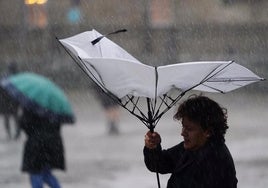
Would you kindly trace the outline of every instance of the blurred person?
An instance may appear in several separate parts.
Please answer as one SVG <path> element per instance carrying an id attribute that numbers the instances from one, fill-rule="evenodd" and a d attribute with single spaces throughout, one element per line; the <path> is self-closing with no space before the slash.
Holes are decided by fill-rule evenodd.
<path id="1" fill-rule="evenodd" d="M 181 120 L 182 127 L 181 134 L 183 141 L 177 145 L 165 150 L 161 146 L 161 136 L 156 132 L 148 132 L 145 136 L 144 158 L 146 166 L 150 171 L 164 174 L 171 173 L 170 177 L 167 184 L 167 188 L 237 188 L 237 183 L 236 172 L 233 159 L 225 143 L 225 133 L 228 128 L 227 123 L 227 111 L 214 101 L 204 96 L 194 96 L 196 97 L 191 97 L 180 105 L 174 117 L 177 120 Z"/>
<path id="2" fill-rule="evenodd" d="M 42 118 L 32 112 L 23 109 L 22 114 L 19 119 L 19 123 L 22 129 L 25 133 L 27 137 L 24 145 L 22 165 L 22 171 L 29 173 L 30 181 L 32 188 L 42 188 L 44 183 L 53 188 L 60 188 L 60 184 L 56 177 L 52 174 L 52 170 L 55 169 L 65 170 L 65 165 L 64 148 L 62 139 L 60 131 L 61 131 L 61 123 L 51 123 L 48 118 Z"/>
<path id="3" fill-rule="evenodd" d="M 107 123 L 108 134 L 111 135 L 117 135 L 120 133 L 119 129 L 120 111 L 120 107 L 118 103 L 112 99 L 97 86 L 93 86 L 94 91 L 96 96 L 100 102 L 105 114 Z"/>
<path id="4" fill-rule="evenodd" d="M 1 89 L 0 92 L 1 92 L 0 103 L 0 113 L 2 113 L 4 118 L 4 124 L 8 139 L 13 139 L 11 138 L 18 139 L 20 136 L 20 128 L 18 124 L 18 110 L 19 106 L 8 97 L 4 90 Z M 17 63 L 13 62 L 9 64 L 8 64 L 6 72 L 5 71 L 2 75 L 2 79 L 7 78 L 7 77 L 15 74 L 18 73 Z M 14 119 L 15 127 L 15 134 L 13 138 L 11 129 L 10 125 L 10 121 L 12 117 Z"/>

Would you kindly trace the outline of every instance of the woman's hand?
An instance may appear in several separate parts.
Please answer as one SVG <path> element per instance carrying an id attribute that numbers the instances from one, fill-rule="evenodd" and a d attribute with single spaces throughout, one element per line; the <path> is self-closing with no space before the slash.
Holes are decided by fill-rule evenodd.
<path id="1" fill-rule="evenodd" d="M 153 133 L 149 131 L 148 131 L 145 136 L 145 147 L 147 147 L 149 149 L 155 149 L 157 146 L 158 145 L 161 143 L 161 139 L 160 135 L 156 132 L 153 132 Z"/>

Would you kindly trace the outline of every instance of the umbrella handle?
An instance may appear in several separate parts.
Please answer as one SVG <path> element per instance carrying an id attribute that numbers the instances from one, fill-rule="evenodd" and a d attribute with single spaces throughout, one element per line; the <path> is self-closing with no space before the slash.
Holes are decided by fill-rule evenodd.
<path id="1" fill-rule="evenodd" d="M 157 180 L 158 188 L 161 188 L 160 182 L 159 173 L 157 171 L 156 174 Z"/>
<path id="2" fill-rule="evenodd" d="M 158 169 L 158 161 L 155 154 L 155 151 L 153 151 L 153 153 L 155 165 L 156 169 L 155 167 L 155 173 L 156 175 L 158 188 L 161 188 L 160 181 L 160 179 Z"/>
<path id="3" fill-rule="evenodd" d="M 152 113 L 150 109 L 148 107 L 148 120 L 149 120 L 148 124 L 149 124 L 148 128 L 149 128 L 151 133 L 155 132 L 154 131 L 155 126 L 154 126 L 152 118 Z M 158 169 L 158 159 L 157 161 L 155 157 L 155 164 L 156 168 L 155 171 L 157 180 L 158 188 L 161 188 L 160 183 L 160 181 Z M 154 151 L 153 150 L 153 155 L 156 156 Z"/>

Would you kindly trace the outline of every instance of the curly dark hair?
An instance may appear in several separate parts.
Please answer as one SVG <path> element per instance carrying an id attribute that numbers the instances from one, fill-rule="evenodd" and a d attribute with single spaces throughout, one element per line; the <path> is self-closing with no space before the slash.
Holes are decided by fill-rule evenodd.
<path id="1" fill-rule="evenodd" d="M 174 118 L 175 119 L 179 120 L 185 117 L 189 118 L 190 120 L 194 122 L 199 123 L 203 130 L 209 130 L 211 134 L 211 135 L 210 139 L 215 141 L 218 142 L 225 142 L 225 138 L 224 138 L 227 128 L 228 130 L 227 121 L 227 111 L 226 109 L 221 107 L 218 103 L 205 96 L 201 96 L 193 95 L 195 96 L 191 96 L 179 106 Z"/>

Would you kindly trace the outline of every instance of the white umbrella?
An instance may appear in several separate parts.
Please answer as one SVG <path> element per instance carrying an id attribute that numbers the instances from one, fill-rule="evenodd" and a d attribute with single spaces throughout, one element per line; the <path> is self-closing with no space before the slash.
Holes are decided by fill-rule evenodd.
<path id="1" fill-rule="evenodd" d="M 246 68 L 232 61 L 208 61 L 181 63 L 156 67 L 149 66 L 142 63 L 132 56 L 119 46 L 107 38 L 106 35 L 102 35 L 95 30 L 91 30 L 71 37 L 59 40 L 69 54 L 86 74 L 97 84 L 102 88 L 105 93 L 115 100 L 132 114 L 138 118 L 152 131 L 162 116 L 177 102 L 178 102 L 185 93 L 191 90 L 197 90 L 207 92 L 217 92 L 224 93 L 258 81 L 264 80 Z M 177 90 L 176 96 L 171 95 L 170 92 L 173 88 Z M 126 30 L 121 30 L 108 34 L 108 35 L 120 32 L 124 32 Z M 144 109 L 142 103 L 147 102 L 147 108 Z M 160 187 L 159 175 L 157 174 L 158 187 Z M 141 100 L 146 98 L 146 101 Z"/>
<path id="2" fill-rule="evenodd" d="M 252 83 L 262 80 L 264 80 L 246 68 L 232 61 L 205 61 L 182 63 L 155 67 L 144 64 L 132 56 L 118 45 L 113 42 L 95 30 L 81 33 L 68 38 L 58 40 L 68 52 L 75 60 L 78 64 L 94 82 L 98 84 L 105 92 L 116 100 L 124 107 L 141 120 L 152 130 L 162 115 L 169 109 L 189 90 L 197 90 L 207 92 L 218 92 L 223 93 L 231 91 Z M 138 106 L 140 97 L 146 98 L 148 103 L 148 112 L 142 112 Z M 179 94 L 174 99 L 166 95 L 174 88 L 178 90 Z M 158 106 L 156 100 L 160 98 L 161 103 Z M 161 111 L 158 109 L 164 104 L 165 108 Z M 114 33 L 122 32 L 126 30 L 120 30 Z M 128 104 L 132 104 L 131 108 Z M 139 111 L 135 112 L 136 108 Z"/>

